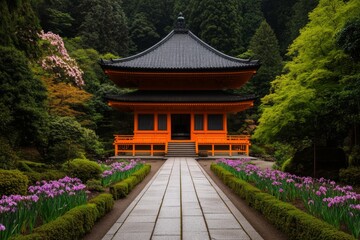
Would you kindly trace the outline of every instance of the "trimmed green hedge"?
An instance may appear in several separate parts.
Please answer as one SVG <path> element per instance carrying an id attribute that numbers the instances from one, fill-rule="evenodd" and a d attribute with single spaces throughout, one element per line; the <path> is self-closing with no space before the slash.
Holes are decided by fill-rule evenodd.
<path id="1" fill-rule="evenodd" d="M 291 204 L 280 201 L 275 197 L 269 194 L 261 192 L 259 189 L 246 182 L 236 177 L 228 171 L 221 167 L 215 164 L 211 164 L 211 169 L 218 177 L 238 195 L 242 198 L 252 207 L 261 213 L 276 227 L 287 235 L 291 240 L 301 240 L 305 239 L 310 240 L 354 240 L 354 238 L 350 235 L 338 230 L 331 225 L 320 220 L 300 210 Z"/>
<path id="2" fill-rule="evenodd" d="M 111 211 L 114 205 L 114 200 L 112 195 L 107 193 L 103 193 L 105 194 L 101 194 L 94 198 L 89 201 L 89 203 L 95 204 L 99 213 L 98 215 L 98 219 L 105 215 L 107 213 Z"/>
<path id="3" fill-rule="evenodd" d="M 91 230 L 97 220 L 103 216 L 113 208 L 114 202 L 111 194 L 101 194 L 89 201 L 89 203 L 84 205 L 79 206 L 70 210 L 62 216 L 50 222 L 39 227 L 34 229 L 33 233 L 26 235 L 19 235 L 9 238 L 12 240 L 32 240 L 36 239 L 47 240 L 59 240 L 57 239 L 68 240 L 81 239 L 85 234 Z"/>
<path id="4" fill-rule="evenodd" d="M 76 177 L 78 178 L 84 183 L 91 179 L 100 179 L 100 175 L 102 172 L 102 170 L 99 164 L 93 161 L 92 161 L 85 159 L 78 159 L 80 158 L 69 161 L 63 164 L 63 168 L 65 172 L 66 172 L 72 177 Z"/>
<path id="5" fill-rule="evenodd" d="M 26 195 L 28 186 L 28 178 L 21 172 L 17 170 L 0 170 L 0 197 L 3 195 L 11 195 L 13 194 Z"/>
<path id="6" fill-rule="evenodd" d="M 115 184 L 110 187 L 110 192 L 113 196 L 115 200 L 126 197 L 131 190 L 147 176 L 151 169 L 151 165 L 145 164 L 142 168 L 135 172 L 129 177 Z"/>

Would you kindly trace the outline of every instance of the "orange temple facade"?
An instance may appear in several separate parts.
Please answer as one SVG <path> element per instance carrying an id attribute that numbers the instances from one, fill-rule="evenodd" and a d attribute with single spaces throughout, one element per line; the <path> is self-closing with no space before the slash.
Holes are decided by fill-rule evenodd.
<path id="1" fill-rule="evenodd" d="M 121 59 L 106 61 L 101 61 L 100 65 L 112 81 L 120 87 L 134 89 L 134 91 L 121 95 L 107 95 L 108 104 L 119 111 L 134 112 L 134 126 L 133 135 L 115 135 L 114 145 L 115 149 L 115 156 L 119 155 L 182 156 L 210 155 L 249 155 L 250 137 L 246 135 L 229 135 L 227 131 L 227 115 L 243 111 L 253 106 L 254 97 L 231 93 L 230 89 L 237 89 L 250 80 L 260 66 L 258 61 L 245 60 L 231 57 L 220 52 L 205 43 L 185 28 L 184 19 L 180 16 L 174 30 L 162 40 L 150 48 L 136 55 Z"/>

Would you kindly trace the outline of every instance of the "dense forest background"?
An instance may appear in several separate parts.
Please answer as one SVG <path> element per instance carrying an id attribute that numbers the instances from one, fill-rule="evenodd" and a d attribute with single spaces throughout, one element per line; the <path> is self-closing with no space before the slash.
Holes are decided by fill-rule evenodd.
<path id="1" fill-rule="evenodd" d="M 142 51 L 156 43 L 170 32 L 179 13 L 183 12 L 189 29 L 203 40 L 219 50 L 236 57 L 260 59 L 262 66 L 255 77 L 245 86 L 236 92 L 244 94 L 255 94 L 258 98 L 255 109 L 230 117 L 230 132 L 253 134 L 253 153 L 265 155 L 269 154 L 275 157 L 279 167 L 285 163 L 288 167 L 295 155 L 305 149 L 313 148 L 315 155 L 320 146 L 343 150 L 346 155 L 346 166 L 360 166 L 359 124 L 360 120 L 360 4 L 358 0 L 228 0 L 224 1 L 204 0 L 6 0 L 0 0 L 0 120 L 0 168 L 12 168 L 18 159 L 40 160 L 45 162 L 54 163 L 81 156 L 96 159 L 112 152 L 113 133 L 132 133 L 132 117 L 124 113 L 115 112 L 107 106 L 104 97 L 107 93 L 117 94 L 127 90 L 119 90 L 106 78 L 97 62 L 101 58 L 107 59 L 127 56 Z M 312 170 L 311 161 L 302 164 Z"/>

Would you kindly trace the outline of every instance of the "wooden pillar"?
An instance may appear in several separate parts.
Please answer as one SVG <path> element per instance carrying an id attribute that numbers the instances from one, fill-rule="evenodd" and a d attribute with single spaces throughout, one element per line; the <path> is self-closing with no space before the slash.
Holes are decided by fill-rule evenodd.
<path id="1" fill-rule="evenodd" d="M 118 154 L 118 144 L 115 143 L 114 145 L 115 147 L 115 156 L 119 155 Z"/>
<path id="2" fill-rule="evenodd" d="M 229 155 L 232 156 L 232 146 L 233 145 L 229 144 Z"/>
<path id="3" fill-rule="evenodd" d="M 132 156 L 135 156 L 136 151 L 135 153 L 135 146 L 137 145 L 133 144 L 132 145 Z"/>

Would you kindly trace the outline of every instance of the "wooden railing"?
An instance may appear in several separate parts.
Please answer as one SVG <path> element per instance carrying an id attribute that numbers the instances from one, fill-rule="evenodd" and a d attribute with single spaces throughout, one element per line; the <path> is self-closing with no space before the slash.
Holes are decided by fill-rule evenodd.
<path id="1" fill-rule="evenodd" d="M 224 154 L 232 156 L 235 153 L 237 153 L 249 155 L 249 146 L 251 145 L 250 140 L 250 136 L 246 135 L 227 135 L 226 137 L 222 136 L 211 136 L 211 134 L 200 134 L 196 136 L 196 153 L 199 153 L 199 147 L 206 147 L 211 148 L 203 151 L 210 152 L 213 157 L 216 154 Z"/>
<path id="2" fill-rule="evenodd" d="M 124 154 L 130 154 L 134 157 L 140 153 L 148 154 L 153 157 L 155 153 L 165 155 L 167 152 L 169 139 L 166 134 L 141 134 L 135 138 L 134 135 L 115 135 L 114 145 L 115 147 L 115 155 Z M 199 148 L 205 147 L 207 152 L 214 156 L 217 154 L 231 155 L 236 154 L 244 154 L 249 155 L 250 137 L 247 135 L 228 135 L 200 134 L 196 134 L 195 136 L 196 154 L 204 150 L 199 150 Z"/>
<path id="3" fill-rule="evenodd" d="M 133 135 L 115 135 L 115 139 L 113 144 L 115 147 L 115 156 L 122 154 L 130 154 L 134 156 L 138 153 L 148 153 L 152 157 L 156 153 L 167 154 L 167 138 L 162 136 L 156 135 L 148 135 L 140 137 L 135 139 Z M 157 149 L 156 146 L 164 147 L 160 149 Z M 141 147 L 144 149 L 136 149 Z M 149 149 L 145 148 L 148 147 Z"/>

